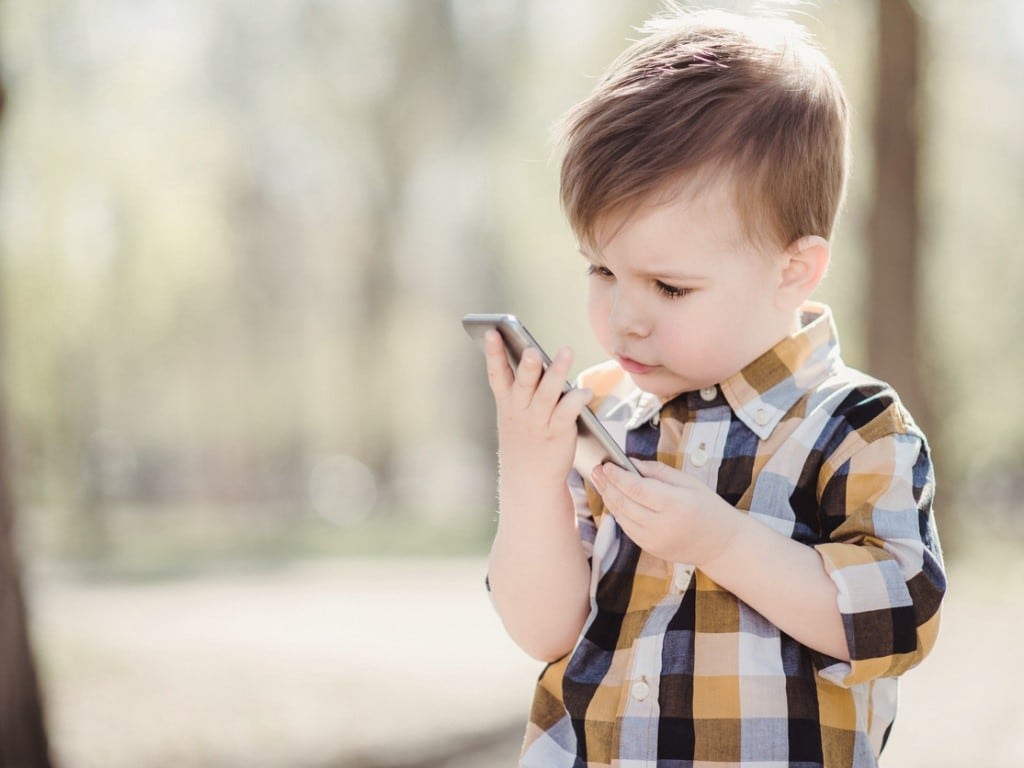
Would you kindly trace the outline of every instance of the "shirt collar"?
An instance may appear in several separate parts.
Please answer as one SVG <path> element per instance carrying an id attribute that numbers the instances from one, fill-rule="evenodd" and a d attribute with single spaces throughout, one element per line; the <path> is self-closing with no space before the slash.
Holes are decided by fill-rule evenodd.
<path id="1" fill-rule="evenodd" d="M 767 439 L 788 411 L 808 392 L 834 373 L 841 364 L 837 329 L 830 308 L 823 304 L 808 302 L 801 307 L 801 329 L 784 339 L 763 355 L 720 384 L 722 392 L 739 419 L 761 439 Z"/>
<path id="2" fill-rule="evenodd" d="M 626 426 L 628 431 L 648 421 L 659 412 L 666 401 L 653 394 L 639 390 L 633 384 L 635 393 L 634 398 L 629 404 L 631 408 L 631 414 Z"/>

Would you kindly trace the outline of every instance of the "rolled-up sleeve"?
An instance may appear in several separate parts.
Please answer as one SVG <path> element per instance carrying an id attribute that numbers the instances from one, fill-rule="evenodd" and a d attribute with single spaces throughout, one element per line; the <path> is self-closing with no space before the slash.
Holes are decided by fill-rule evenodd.
<path id="1" fill-rule="evenodd" d="M 918 435 L 897 433 L 881 436 L 866 443 L 853 436 L 834 457 L 820 490 L 820 516 L 828 541 L 816 546 L 831 579 L 835 582 L 851 661 L 823 664 L 821 674 L 839 685 L 850 686 L 880 677 L 897 676 L 919 663 L 930 651 L 936 639 L 946 580 L 932 510 L 934 475 L 926 443 Z"/>

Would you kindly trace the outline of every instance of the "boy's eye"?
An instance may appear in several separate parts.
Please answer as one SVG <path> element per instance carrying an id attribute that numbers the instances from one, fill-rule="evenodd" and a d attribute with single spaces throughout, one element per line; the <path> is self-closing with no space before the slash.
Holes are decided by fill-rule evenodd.
<path id="1" fill-rule="evenodd" d="M 656 284 L 657 289 L 660 293 L 669 298 L 680 298 L 685 296 L 692 292 L 692 289 L 675 287 L 658 280 Z"/>
<path id="2" fill-rule="evenodd" d="M 590 264 L 587 269 L 588 276 L 591 276 L 603 278 L 610 278 L 614 276 L 612 272 L 606 267 L 594 264 Z"/>

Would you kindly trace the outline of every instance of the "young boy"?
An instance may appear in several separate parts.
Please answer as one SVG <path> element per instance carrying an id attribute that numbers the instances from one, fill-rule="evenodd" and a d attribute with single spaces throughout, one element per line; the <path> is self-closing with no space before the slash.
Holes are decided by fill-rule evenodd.
<path id="1" fill-rule="evenodd" d="M 520 761 L 531 768 L 602 766 L 875 766 L 895 715 L 897 677 L 925 657 L 935 641 L 945 581 L 931 510 L 933 475 L 927 442 L 890 387 L 843 365 L 829 308 L 807 301 L 829 265 L 831 231 L 844 194 L 847 162 L 847 106 L 835 72 L 795 24 L 706 12 L 655 20 L 567 119 L 561 197 L 589 270 L 589 316 L 594 333 L 612 360 L 581 375 L 582 389 L 560 397 L 572 354 L 563 348 L 545 374 L 537 355 L 527 354 L 513 372 L 494 332 L 487 339 L 487 365 L 499 421 L 501 514 L 488 568 L 493 600 L 510 635 L 528 653 L 549 663 L 539 681 Z M 577 415 L 587 402 L 625 444 L 643 478 L 606 463 L 584 479 L 572 471 Z"/>

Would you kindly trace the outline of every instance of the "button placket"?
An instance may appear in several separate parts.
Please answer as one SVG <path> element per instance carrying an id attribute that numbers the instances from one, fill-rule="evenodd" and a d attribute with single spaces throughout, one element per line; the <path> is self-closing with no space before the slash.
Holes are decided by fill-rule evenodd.
<path id="1" fill-rule="evenodd" d="M 683 463 L 684 469 L 694 476 L 699 478 L 713 487 L 714 477 L 721 457 L 718 452 L 726 440 L 730 421 L 716 418 L 712 420 L 701 420 L 692 424 L 690 432 L 686 439 Z"/>

